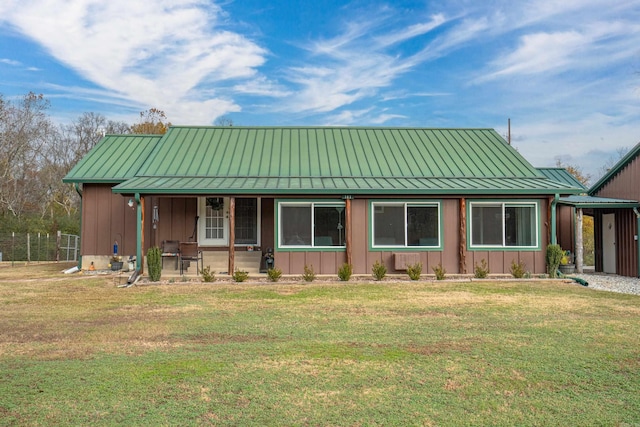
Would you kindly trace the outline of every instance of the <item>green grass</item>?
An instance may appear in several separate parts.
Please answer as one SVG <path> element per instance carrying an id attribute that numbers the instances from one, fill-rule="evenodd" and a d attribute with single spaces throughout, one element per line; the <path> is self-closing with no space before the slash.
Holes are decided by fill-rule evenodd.
<path id="1" fill-rule="evenodd" d="M 441 282 L 294 284 L 174 284 L 117 288 L 112 279 L 61 276 L 49 269 L 48 279 L 30 280 L 8 279 L 6 270 L 0 282 L 0 425 L 326 425 L 342 426 L 363 425 L 637 425 L 640 421 L 640 297 L 600 292 L 561 282 Z"/>

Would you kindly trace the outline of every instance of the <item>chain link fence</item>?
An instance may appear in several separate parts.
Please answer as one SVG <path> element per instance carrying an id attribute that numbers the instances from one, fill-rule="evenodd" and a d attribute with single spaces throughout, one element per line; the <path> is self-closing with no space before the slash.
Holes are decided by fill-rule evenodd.
<path id="1" fill-rule="evenodd" d="M 80 239 L 78 235 L 65 234 L 58 232 L 54 234 L 44 233 L 19 233 L 13 232 L 0 234 L 0 261 L 7 262 L 19 261 L 24 262 L 59 261 L 77 261 L 80 253 Z"/>

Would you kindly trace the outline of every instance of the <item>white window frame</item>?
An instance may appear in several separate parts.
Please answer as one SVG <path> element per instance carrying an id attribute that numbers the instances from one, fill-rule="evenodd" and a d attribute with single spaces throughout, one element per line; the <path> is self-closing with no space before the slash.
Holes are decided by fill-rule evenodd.
<path id="1" fill-rule="evenodd" d="M 441 207 L 441 201 L 421 201 L 405 200 L 403 201 L 371 201 L 371 208 L 370 220 L 371 224 L 371 247 L 375 249 L 384 248 L 428 249 L 437 249 L 442 248 Z M 437 207 L 437 244 L 425 246 L 407 245 L 408 237 L 407 209 L 410 207 Z M 376 207 L 383 207 L 386 206 L 403 206 L 404 216 L 404 245 L 375 245 L 375 211 Z"/>
<path id="2" fill-rule="evenodd" d="M 346 238 L 342 245 L 322 246 L 315 245 L 315 207 L 342 207 L 346 209 L 346 203 L 342 201 L 304 201 L 277 201 L 278 211 L 278 222 L 277 245 L 279 249 L 329 249 L 338 250 L 346 248 Z M 288 207 L 291 206 L 306 206 L 310 207 L 311 213 L 311 245 L 288 245 L 283 243 L 284 240 L 282 222 L 283 217 L 282 212 L 282 207 Z M 342 224 L 344 230 L 346 236 L 346 224 Z M 346 221 L 346 213 L 345 215 L 345 223 Z"/>
<path id="3" fill-rule="evenodd" d="M 540 223 L 539 216 L 540 207 L 538 202 L 534 201 L 496 201 L 470 201 L 467 221 L 469 233 L 468 234 L 469 247 L 475 249 L 495 248 L 512 250 L 525 249 L 539 249 Z M 506 236 L 505 209 L 508 207 L 519 207 L 517 206 L 533 207 L 535 215 L 534 221 L 535 225 L 533 246 L 510 246 L 506 245 Z M 482 245 L 474 244 L 473 239 L 473 210 L 474 206 L 496 206 L 500 204 L 502 222 L 501 226 L 502 234 L 502 245 Z"/>

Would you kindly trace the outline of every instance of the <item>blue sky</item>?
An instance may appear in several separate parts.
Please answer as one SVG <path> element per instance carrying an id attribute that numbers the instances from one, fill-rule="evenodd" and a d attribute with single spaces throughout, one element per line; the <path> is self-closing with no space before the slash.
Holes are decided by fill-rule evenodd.
<path id="1" fill-rule="evenodd" d="M 222 115 L 239 125 L 349 125 L 419 127 L 491 127 L 506 136 L 508 118 L 512 118 L 512 144 L 535 166 L 552 166 L 558 158 L 594 174 L 622 148 L 632 148 L 640 139 L 640 0 L 541 0 L 519 1 L 486 0 L 400 1 L 288 1 L 124 0 L 4 0 L 0 5 L 0 93 L 9 98 L 30 92 L 43 93 L 53 103 L 50 112 L 58 123 L 70 122 L 84 112 L 100 112 L 110 119 L 136 123 L 140 111 L 154 107 L 165 111 L 171 123 L 209 125 Z"/>

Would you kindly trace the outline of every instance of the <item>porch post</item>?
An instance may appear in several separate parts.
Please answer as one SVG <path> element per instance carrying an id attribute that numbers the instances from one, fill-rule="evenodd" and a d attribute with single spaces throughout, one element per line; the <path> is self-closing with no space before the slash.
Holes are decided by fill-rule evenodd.
<path id="1" fill-rule="evenodd" d="M 235 268 L 235 197 L 230 197 L 229 200 L 229 257 L 228 264 L 229 262 L 228 270 L 228 274 L 233 275 Z"/>
<path id="2" fill-rule="evenodd" d="M 575 217 L 576 219 L 576 245 L 575 250 L 576 258 L 575 260 L 576 264 L 576 269 L 578 274 L 583 274 L 583 208 L 577 208 Z"/>
<path id="3" fill-rule="evenodd" d="M 466 274 L 466 243 L 467 245 L 466 236 L 466 202 L 465 198 L 461 197 L 460 200 L 460 207 L 459 216 L 460 220 L 459 229 L 459 270 L 460 274 Z"/>
<path id="4" fill-rule="evenodd" d="M 352 196 L 345 196 L 345 213 L 346 231 L 345 235 L 346 257 L 346 263 L 352 265 Z"/>

